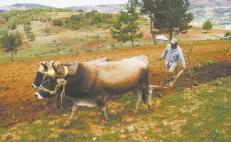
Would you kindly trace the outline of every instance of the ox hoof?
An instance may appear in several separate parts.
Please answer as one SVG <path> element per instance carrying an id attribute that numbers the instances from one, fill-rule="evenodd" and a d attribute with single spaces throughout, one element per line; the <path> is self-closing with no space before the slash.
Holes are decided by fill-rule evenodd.
<path id="1" fill-rule="evenodd" d="M 148 111 L 151 112 L 154 110 L 151 106 L 148 106 Z"/>
<path id="2" fill-rule="evenodd" d="M 108 124 L 108 120 L 104 119 L 102 119 L 101 124 L 102 125 L 107 125 Z"/>

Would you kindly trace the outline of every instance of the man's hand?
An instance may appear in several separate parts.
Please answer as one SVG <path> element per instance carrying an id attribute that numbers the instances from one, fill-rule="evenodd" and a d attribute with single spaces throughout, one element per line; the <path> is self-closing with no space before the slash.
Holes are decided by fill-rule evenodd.
<path id="1" fill-rule="evenodd" d="M 186 70 L 187 66 L 186 68 L 186 65 L 183 65 L 183 69 Z"/>
<path id="2" fill-rule="evenodd" d="M 158 62 L 162 60 L 164 58 L 160 58 L 155 61 L 156 62 Z"/>

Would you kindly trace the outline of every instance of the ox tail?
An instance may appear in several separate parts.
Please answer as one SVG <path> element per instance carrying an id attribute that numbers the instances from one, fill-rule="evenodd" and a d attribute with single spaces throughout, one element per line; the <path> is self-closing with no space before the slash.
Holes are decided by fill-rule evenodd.
<path id="1" fill-rule="evenodd" d="M 144 103 L 147 103 L 147 99 L 149 98 L 147 98 L 149 94 L 149 70 L 147 70 L 144 75 L 141 81 L 142 89 L 142 99 Z"/>

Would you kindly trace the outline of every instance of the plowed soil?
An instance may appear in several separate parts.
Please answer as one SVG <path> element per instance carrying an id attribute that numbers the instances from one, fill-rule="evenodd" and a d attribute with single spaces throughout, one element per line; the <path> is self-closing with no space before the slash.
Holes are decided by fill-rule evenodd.
<path id="1" fill-rule="evenodd" d="M 137 55 L 147 55 L 150 62 L 150 84 L 155 84 L 157 85 L 166 78 L 165 68 L 163 62 L 158 60 L 164 47 L 162 46 L 148 46 L 133 49 L 129 48 L 118 49 L 84 53 L 78 54 L 64 55 L 50 56 L 21 60 L 10 63 L 11 62 L 4 63 L 0 63 L 0 126 L 6 127 L 27 120 L 35 120 L 39 117 L 45 114 L 50 115 L 54 114 L 52 107 L 45 101 L 39 101 L 33 97 L 35 90 L 31 86 L 32 82 L 33 82 L 36 70 L 40 61 L 46 61 L 55 60 L 62 61 L 66 63 L 74 61 L 87 61 L 103 57 L 107 57 L 113 60 L 120 60 L 120 59 Z M 191 87 L 195 83 L 202 83 L 217 78 L 231 75 L 231 55 L 227 54 L 231 51 L 231 41 L 208 41 L 204 42 L 201 42 L 181 45 L 186 56 L 187 53 L 187 49 L 193 47 L 193 52 L 189 55 L 194 74 L 193 79 L 189 76 L 188 72 L 185 72 L 178 82 L 176 87 Z M 186 60 L 188 63 L 188 58 Z"/>

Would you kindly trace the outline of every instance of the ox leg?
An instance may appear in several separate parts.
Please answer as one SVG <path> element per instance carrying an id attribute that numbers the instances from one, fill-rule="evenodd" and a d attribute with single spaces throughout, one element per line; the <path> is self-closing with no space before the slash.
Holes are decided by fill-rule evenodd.
<path id="1" fill-rule="evenodd" d="M 55 99 L 55 103 L 57 111 L 59 114 L 62 114 L 61 108 L 60 97 L 58 94 Z"/>
<path id="2" fill-rule="evenodd" d="M 144 102 L 148 107 L 149 110 L 152 110 L 151 104 L 152 96 L 152 91 L 150 91 L 150 89 L 148 85 L 143 85 L 143 89 L 142 90 Z"/>
<path id="3" fill-rule="evenodd" d="M 137 96 L 136 110 L 138 111 L 140 102 L 142 101 L 142 91 L 139 89 L 138 89 L 134 91 Z"/>
<path id="4" fill-rule="evenodd" d="M 151 103 L 152 98 L 152 94 L 148 94 L 147 101 L 147 105 L 149 110 L 151 111 L 152 110 Z"/>
<path id="5" fill-rule="evenodd" d="M 70 119 L 73 119 L 74 115 L 74 114 L 76 111 L 78 107 L 75 103 L 74 103 L 72 107 L 72 111 Z"/>
<path id="6" fill-rule="evenodd" d="M 99 103 L 98 101 L 98 106 L 100 109 L 105 119 L 108 120 L 107 109 L 105 103 L 100 101 Z"/>
<path id="7" fill-rule="evenodd" d="M 106 106 L 105 106 L 101 108 L 101 110 L 103 114 L 105 119 L 108 120 L 108 118 Z"/>

